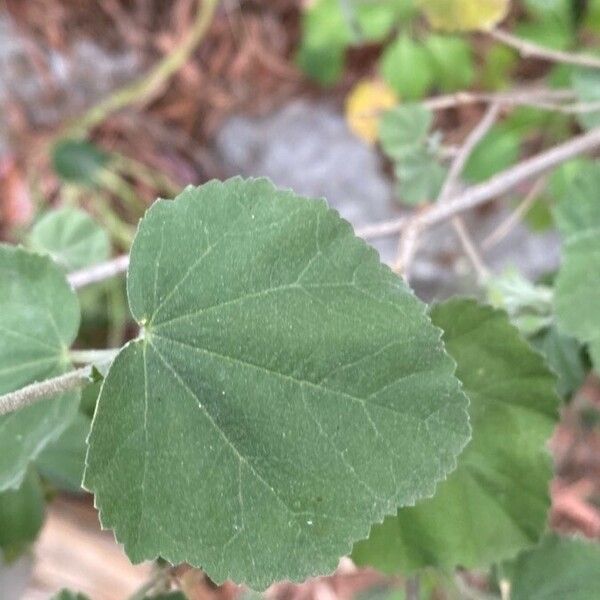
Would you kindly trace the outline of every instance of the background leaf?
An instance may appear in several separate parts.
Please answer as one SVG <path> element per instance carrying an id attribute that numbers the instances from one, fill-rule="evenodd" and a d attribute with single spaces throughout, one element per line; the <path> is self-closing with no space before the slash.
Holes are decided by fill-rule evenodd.
<path id="1" fill-rule="evenodd" d="M 80 318 L 77 298 L 61 270 L 50 258 L 28 252 L 20 248 L 0 245 L 0 395 L 18 389 L 34 381 L 38 381 L 60 374 L 71 367 L 67 351 L 76 335 Z M 29 464 L 47 444 L 58 437 L 76 415 L 79 393 L 72 392 L 0 417 L 0 491 L 20 485 Z"/>
<path id="2" fill-rule="evenodd" d="M 555 535 L 549 535 L 536 547 L 521 554 L 512 567 L 513 573 L 511 589 L 511 600 L 589 600 L 600 597 L 600 543 L 574 538 L 562 538 Z"/>
<path id="3" fill-rule="evenodd" d="M 435 87 L 445 93 L 470 87 L 475 77 L 475 72 L 471 47 L 467 41 L 457 36 L 439 35 L 430 35 L 425 38 L 424 44 L 428 54 L 433 74 Z"/>
<path id="4" fill-rule="evenodd" d="M 397 516 L 386 518 L 382 524 L 373 526 L 369 539 L 356 545 L 352 556 L 359 565 L 370 565 L 387 572 L 407 571 L 429 566 L 453 569 L 456 565 L 467 568 L 487 566 L 536 542 L 545 528 L 549 501 L 549 484 L 552 474 L 549 454 L 545 447 L 557 420 L 557 398 L 554 390 L 555 380 L 539 354 L 534 352 L 509 321 L 506 313 L 468 300 L 455 299 L 434 307 L 431 312 L 433 323 L 443 329 L 447 351 L 457 362 L 457 373 L 469 398 L 473 438 L 459 459 L 458 469 L 439 485 L 434 497 L 415 506 L 400 509 Z"/>
<path id="5" fill-rule="evenodd" d="M 422 98 L 434 82 L 434 76 L 428 54 L 424 47 L 403 32 L 396 40 L 387 46 L 381 58 L 380 67 L 381 75 L 390 86 L 402 99 L 413 100 Z"/>
<path id="6" fill-rule="evenodd" d="M 48 480 L 59 489 L 71 492 L 80 492 L 85 461 L 86 447 L 86 438 L 90 431 L 91 419 L 86 415 L 78 413 L 73 421 L 57 440 L 49 444 L 36 459 L 36 465 L 40 473 Z"/>
<path id="7" fill-rule="evenodd" d="M 435 483 L 454 467 L 457 454 L 470 437 L 464 397 L 453 374 L 454 366 L 420 303 L 397 276 L 379 262 L 376 252 L 353 235 L 351 227 L 323 203 L 276 190 L 269 181 L 235 179 L 187 189 L 176 200 L 155 202 L 142 221 L 131 252 L 128 286 L 131 311 L 145 332 L 144 337 L 126 346 L 114 361 L 103 384 L 89 443 L 84 486 L 95 493 L 103 524 L 112 528 L 134 562 L 159 555 L 173 563 L 186 562 L 200 566 L 217 583 L 229 578 L 260 589 L 282 579 L 298 580 L 332 570 L 354 541 L 367 535 L 370 525 L 401 506 L 433 494 Z"/>
<path id="8" fill-rule="evenodd" d="M 29 547 L 36 538 L 42 526 L 44 514 L 44 496 L 38 477 L 33 471 L 29 471 L 18 489 L 5 491 L 0 494 L 0 547 L 5 561 L 10 562 L 16 558 Z"/>
<path id="9" fill-rule="evenodd" d="M 98 183 L 101 172 L 110 160 L 110 155 L 91 143 L 84 140 L 64 139 L 57 142 L 52 149 L 52 161 L 54 169 L 58 176 L 65 181 L 86 186 L 92 186 Z"/>
<path id="10" fill-rule="evenodd" d="M 108 234 L 84 211 L 71 208 L 61 208 L 47 213 L 34 225 L 29 238 L 29 243 L 33 249 L 43 253 L 47 252 L 54 260 L 68 271 L 73 271 L 106 260 L 110 253 L 110 244 Z"/>
<path id="11" fill-rule="evenodd" d="M 345 106 L 346 120 L 350 129 L 360 138 L 364 141 L 371 144 L 377 140 L 381 115 L 385 110 L 393 107 L 397 102 L 396 94 L 385 84 L 378 80 L 365 80 L 358 83 L 347 97 Z"/>
<path id="12" fill-rule="evenodd" d="M 597 198 L 600 182 L 600 164 L 597 163 L 584 170 L 580 171 L 566 191 L 564 199 L 558 205 L 555 214 L 557 224 L 564 238 L 562 263 L 556 282 L 555 303 L 559 326 L 567 333 L 588 344 L 591 357 L 596 370 L 600 369 L 600 312 L 598 308 L 598 298 L 600 298 L 600 203 Z"/>
<path id="13" fill-rule="evenodd" d="M 421 6 L 427 18 L 432 26 L 441 30 L 454 31 L 485 30 L 490 29 L 504 19 L 510 6 L 510 0 L 421 0 Z"/>

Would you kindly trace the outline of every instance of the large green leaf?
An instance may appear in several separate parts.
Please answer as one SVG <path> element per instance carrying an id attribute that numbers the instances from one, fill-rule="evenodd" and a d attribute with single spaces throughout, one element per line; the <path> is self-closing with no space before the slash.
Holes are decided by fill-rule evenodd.
<path id="1" fill-rule="evenodd" d="M 5 561 L 11 561 L 24 551 L 35 540 L 43 523 L 44 509 L 44 496 L 37 476 L 32 470 L 27 475 L 18 489 L 5 491 L 0 494 L 0 558 L 3 557 Z"/>
<path id="2" fill-rule="evenodd" d="M 460 457 L 457 470 L 439 486 L 435 496 L 412 507 L 400 509 L 397 516 L 386 518 L 382 525 L 374 525 L 369 539 L 354 546 L 353 557 L 359 564 L 367 564 L 388 572 L 407 571 L 428 566 L 451 568 L 456 566 L 471 567 L 484 566 L 512 555 L 522 548 L 535 542 L 544 529 L 549 505 L 550 458 L 545 446 L 556 422 L 558 399 L 554 390 L 555 381 L 540 355 L 533 350 L 510 323 L 506 313 L 468 300 L 455 299 L 434 307 L 431 314 L 434 323 L 443 329 L 447 351 L 457 362 L 457 373 L 471 402 L 470 413 L 473 430 L 473 439 Z"/>
<path id="3" fill-rule="evenodd" d="M 565 332 L 588 344 L 595 370 L 600 370 L 600 311 L 599 307 L 600 285 L 600 164 L 595 164 L 579 172 L 565 192 L 565 196 L 556 208 L 556 220 L 564 239 L 562 264 L 556 282 L 555 302 L 558 322 Z"/>
<path id="4" fill-rule="evenodd" d="M 600 598 L 600 543 L 574 538 L 562 538 L 555 535 L 549 535 L 536 547 L 522 553 L 512 567 L 511 600 L 591 600 Z"/>
<path id="5" fill-rule="evenodd" d="M 49 481 L 60 489 L 72 492 L 77 492 L 81 491 L 86 450 L 86 439 L 89 433 L 91 421 L 90 417 L 82 413 L 78 413 L 73 421 L 57 440 L 48 445 L 36 460 L 36 465 L 41 474 Z"/>
<path id="6" fill-rule="evenodd" d="M 128 282 L 130 307 L 144 334 L 121 350 L 104 381 L 89 440 L 85 484 L 95 495 L 104 526 L 112 527 L 133 562 L 159 555 L 174 563 L 185 561 L 201 566 L 217 583 L 229 578 L 259 589 L 282 579 L 298 580 L 335 569 L 338 559 L 384 515 L 433 493 L 436 482 L 448 473 L 469 436 L 465 399 L 453 374 L 454 367 L 423 307 L 400 279 L 378 261 L 376 252 L 354 236 L 351 227 L 323 203 L 276 190 L 269 181 L 235 179 L 187 189 L 173 201 L 157 201 L 142 221 L 132 248 Z"/>
<path id="7" fill-rule="evenodd" d="M 107 234 L 86 212 L 71 208 L 61 208 L 48 213 L 33 227 L 29 240 L 30 245 L 37 251 L 49 253 L 53 259 L 68 271 L 73 271 L 107 259 L 110 251 L 110 242 Z"/>
<path id="8" fill-rule="evenodd" d="M 31 253 L 17 247 L 0 245 L 0 395 L 16 390 L 30 383 L 58 375 L 70 367 L 68 349 L 75 337 L 79 326 L 79 307 L 77 298 L 60 269 L 49 257 Z M 68 393 L 54 399 L 39 402 L 27 408 L 0 417 L 0 490 L 19 487 L 29 464 L 49 442 L 57 438 L 75 416 L 77 409 L 78 393 Z"/>

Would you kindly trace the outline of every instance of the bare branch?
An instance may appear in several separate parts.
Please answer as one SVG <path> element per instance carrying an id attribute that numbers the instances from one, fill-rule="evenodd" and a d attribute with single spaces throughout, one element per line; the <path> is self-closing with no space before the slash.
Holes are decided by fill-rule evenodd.
<path id="1" fill-rule="evenodd" d="M 129 255 L 121 255 L 109 261 L 102 263 L 93 266 L 79 271 L 73 272 L 68 275 L 68 279 L 72 286 L 76 289 L 110 278 L 127 271 L 129 263 Z"/>
<path id="2" fill-rule="evenodd" d="M 499 115 L 501 109 L 501 105 L 496 103 L 490 106 L 479 123 L 470 133 L 467 137 L 459 152 L 452 163 L 438 199 L 439 203 L 446 202 L 454 191 L 469 158 L 478 144 L 489 131 L 496 121 Z"/>
<path id="3" fill-rule="evenodd" d="M 536 87 L 513 90 L 509 92 L 491 93 L 484 93 L 465 91 L 430 98 L 423 101 L 423 106 L 432 110 L 440 110 L 455 107 L 459 105 L 485 103 L 500 104 L 506 106 L 516 106 L 520 105 L 537 106 L 551 110 L 555 110 L 558 102 L 566 102 L 576 99 L 575 93 L 569 89 L 551 89 Z"/>
<path id="4" fill-rule="evenodd" d="M 500 29 L 494 29 L 488 32 L 493 39 L 515 49 L 522 57 L 527 58 L 531 57 L 551 62 L 567 64 L 596 69 L 600 69 L 600 58 L 589 55 L 571 53 L 547 48 L 520 38 Z"/>
<path id="5" fill-rule="evenodd" d="M 545 151 L 499 173 L 483 183 L 470 187 L 450 199 L 444 205 L 435 205 L 418 216 L 419 222 L 428 227 L 444 221 L 455 215 L 460 214 L 483 204 L 509 191 L 519 184 L 541 175 L 555 167 L 577 156 L 600 148 L 600 126 L 588 132 Z M 382 237 L 397 233 L 406 226 L 406 218 L 401 218 L 374 224 L 364 228 L 369 232 L 371 238 Z"/>
<path id="6" fill-rule="evenodd" d="M 510 233 L 514 227 L 518 224 L 531 208 L 538 198 L 539 195 L 546 186 L 547 176 L 542 176 L 535 182 L 523 200 L 511 214 L 493 231 L 483 240 L 482 247 L 486 250 L 496 245 Z"/>
<path id="7" fill-rule="evenodd" d="M 88 366 L 75 370 L 56 377 L 39 382 L 35 382 L 25 387 L 13 392 L 0 396 L 0 415 L 4 415 L 29 406 L 39 401 L 59 394 L 77 389 L 83 386 L 90 381 L 92 370 L 92 366 Z"/>
<path id="8" fill-rule="evenodd" d="M 494 124 L 497 119 L 501 109 L 501 104 L 491 104 L 479 123 L 469 134 L 452 163 L 437 200 L 437 204 L 446 203 L 458 185 L 463 171 L 468 160 L 475 148 Z M 405 279 L 409 277 L 409 268 L 417 248 L 419 232 L 422 228 L 416 216 L 406 229 L 400 240 L 395 270 L 404 272 Z M 464 224 L 459 217 L 453 217 L 452 223 L 467 254 L 471 259 L 476 258 L 473 263 L 480 277 L 486 271 Z"/>

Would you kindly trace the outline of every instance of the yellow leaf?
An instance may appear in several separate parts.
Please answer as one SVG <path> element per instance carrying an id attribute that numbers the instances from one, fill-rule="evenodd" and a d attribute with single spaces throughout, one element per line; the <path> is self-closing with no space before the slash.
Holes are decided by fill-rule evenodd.
<path id="1" fill-rule="evenodd" d="M 510 6 L 510 0 L 421 0 L 421 6 L 432 27 L 443 30 L 452 31 L 488 30 L 505 18 Z"/>
<path id="2" fill-rule="evenodd" d="M 347 97 L 345 109 L 346 121 L 352 132 L 365 142 L 372 144 L 377 140 L 379 119 L 384 111 L 398 104 L 398 99 L 393 90 L 382 81 L 374 80 L 363 80 L 356 85 Z"/>

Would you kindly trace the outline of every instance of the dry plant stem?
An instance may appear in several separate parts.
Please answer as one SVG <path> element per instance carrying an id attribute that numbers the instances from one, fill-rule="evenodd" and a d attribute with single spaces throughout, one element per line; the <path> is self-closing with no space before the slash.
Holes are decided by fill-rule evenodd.
<path id="1" fill-rule="evenodd" d="M 487 103 L 498 104 L 505 106 L 518 106 L 523 105 L 537 107 L 549 110 L 560 110 L 562 105 L 558 103 L 576 100 L 576 94 L 570 89 L 550 89 L 538 87 L 518 89 L 509 92 L 491 93 L 483 93 L 464 91 L 430 98 L 423 101 L 423 106 L 432 110 L 441 110 L 467 104 Z"/>
<path id="2" fill-rule="evenodd" d="M 487 236 L 482 243 L 482 248 L 486 250 L 490 249 L 504 239 L 524 217 L 534 204 L 545 187 L 547 180 L 547 176 L 542 176 L 535 182 L 521 203 L 517 207 L 505 220 L 500 223 L 498 227 Z"/>
<path id="3" fill-rule="evenodd" d="M 520 38 L 500 29 L 494 29 L 488 32 L 490 36 L 497 41 L 513 48 L 524 58 L 536 58 L 551 62 L 567 64 L 596 69 L 600 69 L 600 58 L 592 56 L 555 50 L 547 48 Z"/>
<path id="4" fill-rule="evenodd" d="M 90 381 L 92 370 L 92 366 L 87 366 L 59 376 L 39 382 L 35 382 L 25 387 L 13 392 L 0 396 L 0 416 L 25 408 L 39 401 L 59 394 L 77 389 L 83 386 Z"/>
<path id="5" fill-rule="evenodd" d="M 481 120 L 468 136 L 452 163 L 437 200 L 438 205 L 446 203 L 460 182 L 461 175 L 474 149 L 494 124 L 500 113 L 501 105 L 496 103 L 489 106 Z M 409 225 L 400 239 L 398 256 L 394 270 L 403 271 L 405 276 L 408 280 L 410 266 L 417 248 L 419 231 L 422 229 L 416 216 L 413 225 Z M 467 255 L 471 259 L 480 279 L 485 279 L 488 274 L 464 225 L 460 217 L 455 216 L 451 220 Z"/>
<path id="6" fill-rule="evenodd" d="M 187 61 L 208 30 L 220 0 L 199 0 L 199 6 L 196 18 L 191 29 L 181 44 L 168 54 L 147 74 L 140 79 L 118 90 L 107 98 L 91 108 L 84 115 L 68 125 L 62 135 L 83 135 L 92 128 L 102 122 L 111 114 L 135 102 L 150 102 L 168 81 Z"/>
<path id="7" fill-rule="evenodd" d="M 76 289 L 81 288 L 93 283 L 100 282 L 120 274 L 126 272 L 129 264 L 129 255 L 121 255 L 109 261 L 95 265 L 91 267 L 70 273 L 68 276 L 69 283 Z"/>
<path id="8" fill-rule="evenodd" d="M 523 161 L 516 165 L 499 173 L 483 183 L 468 188 L 452 197 L 444 205 L 436 205 L 420 214 L 417 219 L 422 226 L 428 227 L 439 223 L 483 204 L 509 191 L 519 184 L 541 175 L 553 168 L 575 157 L 585 153 L 591 152 L 600 148 L 600 126 L 584 134 Z M 400 232 L 406 225 L 406 217 L 400 218 L 371 225 L 362 229 L 369 234 L 369 238 L 383 237 Z"/>

